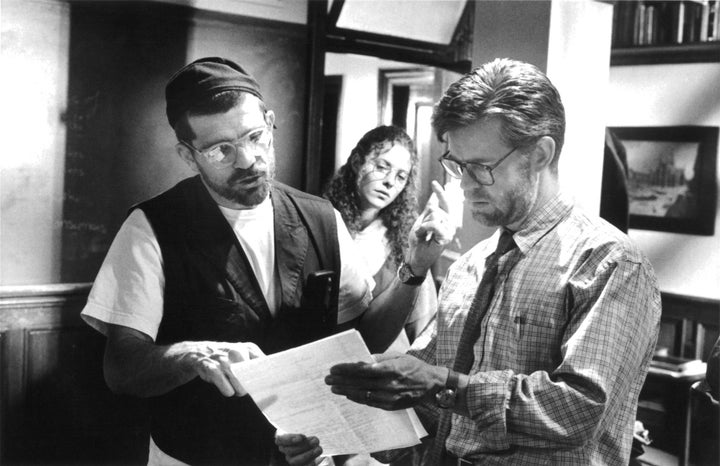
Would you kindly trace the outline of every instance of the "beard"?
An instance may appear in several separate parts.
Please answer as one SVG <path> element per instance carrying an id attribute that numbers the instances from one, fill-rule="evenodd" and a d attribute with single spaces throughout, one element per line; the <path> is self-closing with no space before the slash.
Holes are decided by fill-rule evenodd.
<path id="1" fill-rule="evenodd" d="M 234 173 L 226 184 L 217 184 L 209 180 L 205 180 L 211 188 L 219 195 L 228 201 L 248 207 L 253 207 L 258 205 L 266 199 L 269 191 L 271 178 L 267 172 L 256 171 L 252 174 L 244 173 Z M 255 185 L 250 187 L 241 187 L 242 183 L 238 183 L 238 181 L 255 176 L 261 177 Z"/>
<path id="2" fill-rule="evenodd" d="M 521 168 L 522 172 L 520 174 L 521 181 L 508 191 L 504 192 L 500 198 L 485 206 L 486 210 L 481 210 L 471 209 L 472 216 L 475 220 L 484 225 L 489 227 L 504 226 L 511 225 L 525 218 L 531 210 L 538 196 L 539 180 L 532 177 L 529 163 Z M 483 198 L 482 192 L 478 192 L 474 198 Z"/>
<path id="3" fill-rule="evenodd" d="M 203 170 L 199 172 L 206 185 L 216 194 L 226 200 L 245 207 L 254 207 L 260 204 L 267 198 L 275 173 L 274 157 L 269 154 L 267 165 L 262 169 L 257 169 L 257 163 L 246 169 L 236 169 L 225 179 L 221 179 L 212 176 Z"/>

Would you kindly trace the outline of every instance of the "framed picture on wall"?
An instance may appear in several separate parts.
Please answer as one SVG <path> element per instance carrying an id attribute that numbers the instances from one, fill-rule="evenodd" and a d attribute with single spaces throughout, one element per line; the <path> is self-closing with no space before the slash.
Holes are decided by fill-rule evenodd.
<path id="1" fill-rule="evenodd" d="M 718 137 L 718 127 L 692 126 L 663 126 L 659 127 L 613 127 L 609 128 L 622 144 L 627 157 L 627 176 L 629 200 L 629 228 L 702 235 L 714 235 L 717 195 L 716 172 Z"/>

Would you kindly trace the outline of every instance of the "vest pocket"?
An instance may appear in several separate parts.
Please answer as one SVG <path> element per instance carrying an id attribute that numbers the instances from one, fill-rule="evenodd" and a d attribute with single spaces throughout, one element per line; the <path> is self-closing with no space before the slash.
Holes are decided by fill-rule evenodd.
<path id="1" fill-rule="evenodd" d="M 173 316 L 164 316 L 163 323 L 178 336 L 176 342 L 184 339 L 198 341 L 206 340 L 235 342 L 244 341 L 251 341 L 259 344 L 262 339 L 263 331 L 263 325 L 258 315 L 248 306 L 243 303 L 219 297 L 212 296 L 197 298 L 185 304 L 184 309 Z"/>

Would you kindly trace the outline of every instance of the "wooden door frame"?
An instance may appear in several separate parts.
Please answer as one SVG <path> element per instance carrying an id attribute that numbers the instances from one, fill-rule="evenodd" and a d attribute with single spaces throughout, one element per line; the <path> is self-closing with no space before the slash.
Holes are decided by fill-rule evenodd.
<path id="1" fill-rule="evenodd" d="M 336 24 L 345 0 L 334 0 L 332 9 L 328 10 L 328 0 L 309 0 L 308 5 L 308 43 L 309 49 L 307 117 L 307 124 L 305 142 L 305 158 L 302 190 L 316 194 L 321 188 L 320 172 L 317 168 L 321 162 L 322 132 L 323 90 L 325 59 L 325 52 L 361 54 L 391 60 L 436 67 L 463 73 L 470 71 L 472 54 L 475 2 L 471 0 L 467 1 L 465 9 L 457 26 L 451 43 L 447 45 L 406 39 L 338 28 Z"/>

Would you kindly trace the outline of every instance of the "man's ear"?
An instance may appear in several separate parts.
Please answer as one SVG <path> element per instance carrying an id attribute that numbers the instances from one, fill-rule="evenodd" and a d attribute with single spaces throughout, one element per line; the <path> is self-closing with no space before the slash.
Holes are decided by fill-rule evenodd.
<path id="1" fill-rule="evenodd" d="M 178 142 L 175 146 L 177 152 L 179 156 L 190 168 L 194 172 L 199 172 L 198 166 L 196 161 L 191 150 L 186 146 L 182 143 Z"/>
<path id="2" fill-rule="evenodd" d="M 265 120 L 268 126 L 272 128 L 274 128 L 275 119 L 275 115 L 273 111 L 268 109 L 265 113 Z"/>
<path id="3" fill-rule="evenodd" d="M 532 160 L 538 171 L 549 167 L 553 161 L 555 154 L 556 144 L 554 139 L 549 136 L 543 136 L 536 142 L 535 147 L 534 156 Z"/>

